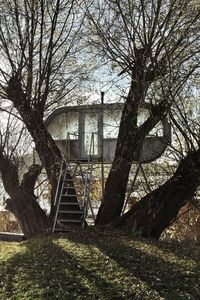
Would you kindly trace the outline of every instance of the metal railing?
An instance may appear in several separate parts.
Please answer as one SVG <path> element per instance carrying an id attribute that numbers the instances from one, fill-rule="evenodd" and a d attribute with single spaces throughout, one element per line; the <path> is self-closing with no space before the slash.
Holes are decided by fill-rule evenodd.
<path id="1" fill-rule="evenodd" d="M 93 220 L 94 222 L 95 220 L 95 216 L 92 205 L 90 197 L 91 186 L 91 182 L 93 167 L 93 159 L 95 147 L 94 142 L 94 135 L 98 133 L 92 132 L 90 143 L 89 153 L 88 157 L 87 166 L 87 171 L 85 180 L 85 184 L 83 200 L 84 213 L 84 217 L 86 220 L 88 213 L 88 209 L 90 208 Z"/>

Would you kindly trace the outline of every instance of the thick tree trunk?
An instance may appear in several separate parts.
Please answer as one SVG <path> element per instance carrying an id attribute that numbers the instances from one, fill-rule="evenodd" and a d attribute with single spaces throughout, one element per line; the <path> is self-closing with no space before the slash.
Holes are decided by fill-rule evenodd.
<path id="1" fill-rule="evenodd" d="M 62 156 L 60 151 L 53 139 L 47 130 L 44 124 L 43 118 L 44 110 L 44 106 L 41 99 L 35 100 L 34 108 L 31 106 L 32 100 L 26 97 L 26 95 L 22 89 L 20 82 L 18 78 L 13 76 L 9 81 L 7 89 L 8 97 L 13 103 L 15 107 L 18 111 L 26 127 L 33 139 L 35 143 L 35 148 L 37 152 L 42 163 L 42 165 L 45 169 L 51 186 L 51 210 L 49 219 L 52 221 L 54 217 L 55 212 L 54 199 L 56 192 L 61 163 Z M 68 173 L 67 175 L 69 178 L 70 176 Z M 73 185 L 73 181 L 71 184 Z"/>
<path id="2" fill-rule="evenodd" d="M 37 165 L 31 166 L 28 172 L 24 174 L 22 182 L 20 184 L 18 176 L 18 170 L 16 164 L 12 163 L 11 158 L 5 157 L 1 151 L 0 154 L 0 169 L 2 176 L 4 187 L 6 191 L 10 197 L 7 201 L 6 209 L 13 213 L 19 222 L 22 230 L 26 238 L 32 237 L 36 235 L 46 234 L 49 230 L 48 219 L 44 211 L 40 207 L 34 194 L 34 188 L 36 180 L 41 170 L 41 166 Z"/>
<path id="3" fill-rule="evenodd" d="M 128 177 L 131 165 L 131 162 L 124 158 L 119 157 L 115 157 L 114 162 L 113 160 L 112 168 L 106 183 L 105 189 L 104 200 L 101 205 L 96 219 L 96 225 L 103 225 L 108 223 L 113 220 L 120 215 L 123 207 Z"/>
<path id="4" fill-rule="evenodd" d="M 24 122 L 35 143 L 35 149 L 38 154 L 43 166 L 45 169 L 52 189 L 51 192 L 51 201 L 53 206 L 54 196 L 56 191 L 58 179 L 61 163 L 61 153 L 59 149 L 45 127 L 43 120 L 39 114 L 40 113 L 30 110 L 30 112 L 22 114 Z"/>
<path id="5" fill-rule="evenodd" d="M 61 158 L 61 153 L 51 136 L 48 132 L 44 124 L 43 118 L 44 112 L 44 105 L 40 99 L 34 101 L 34 105 L 32 105 L 32 99 L 28 98 L 24 92 L 21 85 L 20 80 L 17 76 L 13 76 L 9 81 L 7 90 L 8 98 L 13 104 L 17 110 L 21 117 L 26 127 L 33 139 L 35 143 L 36 151 L 38 154 L 43 166 L 45 169 L 52 188 L 52 203 L 53 201 L 53 195 L 55 195 L 57 184 L 57 179 L 60 166 Z"/>
<path id="6" fill-rule="evenodd" d="M 135 69 L 133 67 L 132 80 L 129 91 L 122 113 L 115 155 L 105 187 L 105 191 L 102 203 L 96 219 L 96 225 L 104 225 L 110 223 L 116 218 L 120 216 L 124 203 L 127 183 L 130 169 L 133 161 L 137 161 L 139 158 L 139 154 L 145 138 L 150 131 L 165 115 L 169 107 L 166 104 L 165 99 L 155 106 L 147 120 L 139 127 L 137 125 L 138 113 L 138 109 L 144 105 L 145 96 L 149 86 L 154 77 L 148 80 L 148 74 L 145 74 L 143 63 L 141 58 L 139 56 Z"/>
<path id="7" fill-rule="evenodd" d="M 22 231 L 27 239 L 38 235 L 43 235 L 49 233 L 48 219 L 45 213 L 41 208 L 38 203 L 35 196 L 27 193 L 23 189 L 19 187 L 17 190 L 13 191 L 14 195 L 11 199 L 7 199 L 6 208 L 8 210 L 15 215 L 15 216 L 19 222 Z"/>
<path id="8" fill-rule="evenodd" d="M 125 214 L 113 222 L 113 226 L 125 228 L 129 231 L 134 232 L 144 237 L 159 238 L 164 229 L 166 229 L 176 217 L 179 211 L 194 195 L 196 190 L 200 183 L 200 150 L 199 150 L 189 154 L 186 158 L 182 160 L 173 176 L 164 184 L 143 198 L 136 204 Z"/>
<path id="9" fill-rule="evenodd" d="M 120 125 L 118 138 L 115 155 L 108 178 L 106 182 L 104 195 L 102 204 L 98 213 L 96 220 L 96 225 L 104 225 L 112 221 L 120 215 L 123 207 L 125 196 L 127 183 L 130 170 L 132 162 L 138 155 L 141 146 L 144 139 L 143 135 L 138 136 L 139 130 L 138 131 L 137 121 L 138 109 L 140 105 L 144 99 L 144 94 L 147 88 L 145 87 L 143 82 L 139 82 L 135 83 L 134 80 L 131 85 L 127 99 L 123 109 Z"/>

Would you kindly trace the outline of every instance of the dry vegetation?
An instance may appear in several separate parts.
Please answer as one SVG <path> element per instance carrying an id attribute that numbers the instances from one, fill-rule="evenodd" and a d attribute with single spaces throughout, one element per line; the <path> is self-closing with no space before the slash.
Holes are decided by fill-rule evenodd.
<path id="1" fill-rule="evenodd" d="M 20 232 L 20 228 L 19 224 L 15 218 L 10 212 L 6 211 L 0 211 L 0 232 Z"/>

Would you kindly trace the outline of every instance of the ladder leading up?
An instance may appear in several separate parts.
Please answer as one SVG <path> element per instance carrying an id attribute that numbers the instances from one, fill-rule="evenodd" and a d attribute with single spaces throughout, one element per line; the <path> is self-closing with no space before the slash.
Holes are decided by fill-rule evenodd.
<path id="1" fill-rule="evenodd" d="M 70 160 L 63 159 L 61 166 L 57 189 L 55 199 L 54 205 L 56 208 L 55 217 L 52 230 L 52 233 L 57 232 L 63 232 L 69 230 L 69 225 L 73 225 L 84 227 L 86 223 L 89 209 L 92 215 L 92 218 L 95 219 L 90 199 L 90 191 L 92 175 L 93 168 L 92 151 L 92 144 L 94 140 L 93 133 L 91 139 L 90 151 L 87 164 L 84 171 L 80 161 L 75 162 L 75 169 L 73 170 Z M 78 191 L 75 187 L 75 183 L 80 183 L 81 181 L 83 187 L 82 191 Z"/>

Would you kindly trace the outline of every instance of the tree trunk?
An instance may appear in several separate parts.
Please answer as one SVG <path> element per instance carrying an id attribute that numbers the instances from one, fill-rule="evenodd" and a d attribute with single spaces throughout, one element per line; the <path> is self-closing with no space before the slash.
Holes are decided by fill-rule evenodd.
<path id="1" fill-rule="evenodd" d="M 125 196 L 127 183 L 130 170 L 132 162 L 138 155 L 139 151 L 144 139 L 143 135 L 139 136 L 139 132 L 137 122 L 138 109 L 144 99 L 144 94 L 148 88 L 145 87 L 143 82 L 138 82 L 132 81 L 128 96 L 122 112 L 118 138 L 115 155 L 108 178 L 106 182 L 104 195 L 103 200 L 96 219 L 96 225 L 104 225 L 112 221 L 120 215 L 123 207 Z"/>
<path id="2" fill-rule="evenodd" d="M 43 118 L 44 114 L 44 105 L 40 99 L 35 99 L 32 106 L 32 101 L 24 92 L 21 85 L 20 79 L 17 75 L 10 78 L 8 84 L 7 91 L 8 99 L 11 101 L 21 117 L 26 127 L 33 139 L 35 143 L 36 151 L 38 154 L 43 166 L 45 169 L 52 188 L 52 196 L 55 195 L 57 184 L 57 178 L 61 160 L 61 153 L 51 136 L 48 132 L 44 124 Z M 53 202 L 53 197 L 51 198 L 52 202 Z"/>
<path id="3" fill-rule="evenodd" d="M 132 82 L 129 91 L 122 113 L 115 155 L 107 181 L 105 187 L 104 197 L 96 219 L 96 225 L 104 225 L 109 223 L 120 216 L 124 203 L 127 183 L 132 161 L 138 161 L 141 148 L 146 136 L 150 131 L 166 114 L 169 108 L 165 103 L 165 99 L 152 108 L 151 113 L 147 120 L 139 127 L 137 125 L 138 113 L 138 109 L 143 106 L 146 93 L 150 84 L 150 82 L 145 81 L 145 77 L 142 71 L 142 64 L 141 69 L 137 70 L 137 76 L 133 73 L 135 78 Z"/>
<path id="4" fill-rule="evenodd" d="M 22 114 L 23 120 L 25 124 L 35 143 L 35 149 L 38 154 L 43 166 L 46 171 L 49 181 L 51 185 L 51 204 L 53 205 L 55 195 L 57 186 L 58 179 L 61 163 L 61 153 L 51 136 L 48 132 L 44 124 L 43 119 L 39 115 L 39 113 L 31 110 L 28 114 Z"/>
<path id="5" fill-rule="evenodd" d="M 51 207 L 50 218 L 51 222 L 54 218 L 55 212 L 54 199 L 56 192 L 61 163 L 62 156 L 60 151 L 53 139 L 47 130 L 44 124 L 43 117 L 44 111 L 44 107 L 41 100 L 35 101 L 34 107 L 31 106 L 31 99 L 27 98 L 23 91 L 21 86 L 20 81 L 17 77 L 13 76 L 9 81 L 7 91 L 8 97 L 12 102 L 19 113 L 27 129 L 32 137 L 35 144 L 35 149 L 38 154 L 44 168 L 45 168 L 49 181 L 51 185 Z M 67 177 L 71 178 L 69 174 L 67 174 Z M 73 186 L 73 182 L 71 182 L 72 188 Z M 75 189 L 73 194 L 76 194 Z"/>
<path id="6" fill-rule="evenodd" d="M 18 169 L 16 165 L 12 162 L 10 157 L 6 157 L 1 151 L 0 154 L 0 169 L 2 176 L 4 187 L 6 191 L 10 197 L 10 199 L 7 199 L 6 209 L 13 213 L 19 222 L 22 230 L 26 238 L 30 238 L 36 235 L 46 234 L 49 230 L 48 218 L 45 213 L 38 204 L 36 196 L 34 194 L 34 188 L 36 180 L 41 170 L 41 166 L 37 165 L 31 166 L 29 170 L 24 175 L 22 181 L 20 185 L 18 174 Z"/>
<path id="7" fill-rule="evenodd" d="M 108 223 L 113 220 L 120 215 L 123 207 L 125 195 L 129 172 L 130 171 L 131 163 L 127 159 L 119 157 L 115 157 L 112 166 L 109 176 L 106 182 L 104 197 L 104 200 L 101 205 L 96 219 L 96 225 L 104 225 Z"/>
<path id="8" fill-rule="evenodd" d="M 125 228 L 129 231 L 134 232 L 144 237 L 149 237 L 158 239 L 163 231 L 171 224 L 176 217 L 180 209 L 193 197 L 200 182 L 200 149 L 187 155 L 180 163 L 174 175 L 164 184 L 144 197 L 125 214 L 113 222 L 113 226 Z"/>
<path id="9" fill-rule="evenodd" d="M 41 208 L 36 200 L 36 197 L 26 192 L 21 188 L 20 187 L 16 190 L 12 192 L 16 195 L 11 198 L 12 199 L 7 199 L 6 208 L 8 210 L 15 215 L 15 216 L 19 222 L 22 231 L 27 239 L 38 235 L 43 235 L 49 233 L 48 219 L 45 213 Z"/>

